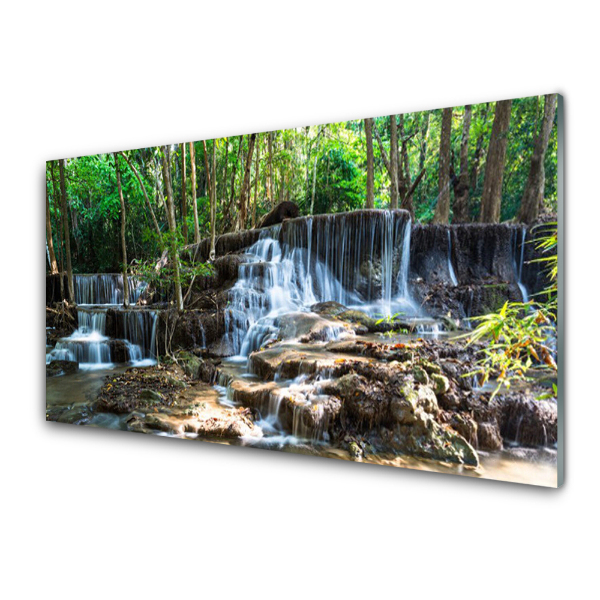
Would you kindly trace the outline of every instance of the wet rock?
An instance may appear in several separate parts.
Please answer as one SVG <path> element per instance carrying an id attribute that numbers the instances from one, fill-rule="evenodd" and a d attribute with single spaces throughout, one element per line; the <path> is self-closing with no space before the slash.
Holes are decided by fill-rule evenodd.
<path id="1" fill-rule="evenodd" d="M 477 445 L 480 450 L 497 451 L 502 449 L 503 445 L 501 434 L 497 423 L 486 422 L 478 423 L 477 432 Z"/>
<path id="2" fill-rule="evenodd" d="M 78 371 L 78 363 L 72 361 L 54 360 L 46 365 L 46 378 L 70 374 L 74 373 Z"/>
<path id="3" fill-rule="evenodd" d="M 493 400 L 492 404 L 497 411 L 500 424 L 500 430 L 503 440 L 522 446 L 531 447 L 550 446 L 557 443 L 557 420 L 558 416 L 557 403 L 552 400 L 537 400 L 530 395 L 513 393 L 502 396 L 498 396 Z"/>
<path id="4" fill-rule="evenodd" d="M 431 373 L 431 378 L 434 388 L 435 394 L 445 394 L 450 388 L 450 384 L 448 379 L 444 376 L 437 373 Z"/>
<path id="5" fill-rule="evenodd" d="M 297 205 L 292 202 L 284 201 L 275 206 L 262 220 L 259 226 L 260 228 L 269 227 L 283 222 L 284 219 L 292 219 L 298 217 L 299 213 L 299 209 Z"/>
<path id="6" fill-rule="evenodd" d="M 423 367 L 416 365 L 413 369 L 413 374 L 414 378 L 417 383 L 425 384 L 429 384 L 429 377 L 427 373 Z"/>
<path id="7" fill-rule="evenodd" d="M 276 319 L 275 326 L 279 328 L 278 337 L 283 340 L 298 339 L 303 343 L 307 343 L 317 341 L 326 341 L 337 338 L 343 333 L 349 331 L 344 325 L 330 320 L 313 313 L 296 312 L 284 315 Z"/>

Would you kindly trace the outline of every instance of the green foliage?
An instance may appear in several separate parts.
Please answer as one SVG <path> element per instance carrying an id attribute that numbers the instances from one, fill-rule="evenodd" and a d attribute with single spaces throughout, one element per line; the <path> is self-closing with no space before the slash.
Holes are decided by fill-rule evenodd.
<path id="1" fill-rule="evenodd" d="M 557 368 L 550 342 L 556 337 L 557 244 L 557 233 L 556 224 L 545 224 L 543 233 L 536 242 L 537 249 L 549 255 L 534 260 L 548 264 L 551 285 L 544 292 L 546 302 L 506 302 L 499 311 L 471 319 L 479 325 L 469 335 L 469 344 L 485 339 L 489 342 L 483 352 L 484 356 L 478 363 L 478 368 L 467 376 L 478 375 L 483 385 L 491 378 L 496 378 L 497 385 L 492 395 L 492 399 L 504 385 L 508 389 L 513 381 L 532 381 L 528 371 L 534 367 L 555 373 Z"/>

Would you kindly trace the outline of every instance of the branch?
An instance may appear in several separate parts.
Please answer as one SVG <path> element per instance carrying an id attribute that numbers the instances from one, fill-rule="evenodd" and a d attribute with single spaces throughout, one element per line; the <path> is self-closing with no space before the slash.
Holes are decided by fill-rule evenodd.
<path id="1" fill-rule="evenodd" d="M 411 198 L 415 191 L 418 185 L 422 179 L 425 173 L 425 169 L 423 168 L 419 174 L 417 176 L 408 191 L 405 197 L 405 200 Z"/>
<path id="2" fill-rule="evenodd" d="M 148 210 L 149 209 L 153 222 L 155 228 L 160 242 L 162 235 L 154 212 L 151 205 L 144 186 L 140 176 L 138 172 L 130 160 L 123 152 L 118 152 L 124 158 L 128 165 L 131 169 L 138 180 L 142 190 Z"/>
<path id="3" fill-rule="evenodd" d="M 390 177 L 392 177 L 390 162 L 384 148 L 382 140 L 376 127 L 372 127 L 379 146 L 381 155 L 386 168 Z"/>

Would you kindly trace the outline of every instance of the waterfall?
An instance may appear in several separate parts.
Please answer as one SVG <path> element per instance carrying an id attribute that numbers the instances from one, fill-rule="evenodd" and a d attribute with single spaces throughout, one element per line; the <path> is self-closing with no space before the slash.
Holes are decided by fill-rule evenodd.
<path id="1" fill-rule="evenodd" d="M 451 233 L 450 228 L 447 229 L 448 245 L 448 267 L 450 278 L 452 282 L 455 287 L 459 284 L 453 267 L 452 260 L 452 250 Z"/>
<path id="2" fill-rule="evenodd" d="M 78 305 L 77 309 L 78 329 L 68 337 L 60 339 L 53 350 L 46 355 L 46 364 L 55 360 L 65 360 L 78 362 L 81 369 L 111 368 L 117 362 L 130 362 L 137 366 L 154 364 L 156 356 L 156 337 L 157 315 L 156 311 L 141 309 L 124 309 L 120 306 L 123 300 L 123 276 L 118 274 L 74 275 L 75 298 Z M 130 300 L 133 304 L 138 300 L 147 284 L 129 276 Z M 110 337 L 107 333 L 109 309 L 111 313 Z"/>
<path id="3" fill-rule="evenodd" d="M 87 275 L 73 275 L 74 283 L 75 300 L 77 304 L 92 305 L 117 305 L 123 303 L 123 274 L 89 274 Z M 132 305 L 136 303 L 148 284 L 130 276 L 128 277 L 129 291 L 129 300 Z"/>
<path id="4" fill-rule="evenodd" d="M 314 303 L 329 301 L 335 301 L 346 306 L 360 309 L 374 315 L 389 315 L 400 311 L 416 312 L 408 293 L 408 278 L 411 224 L 407 211 L 362 210 L 354 212 L 294 219 L 262 231 L 258 240 L 246 251 L 246 261 L 239 266 L 237 283 L 230 291 L 228 308 L 225 312 L 225 326 L 227 338 L 236 353 L 245 356 L 275 337 L 277 332 L 276 318 L 288 312 L 308 311 Z"/>
<path id="5" fill-rule="evenodd" d="M 520 248 L 518 241 L 518 230 L 515 230 L 514 245 L 514 256 L 515 272 L 518 286 L 521 292 L 523 302 L 526 303 L 530 301 L 526 287 L 522 281 L 522 276 L 524 261 L 524 257 L 526 238 L 527 230 L 525 226 L 520 228 L 521 233 Z M 517 261 L 517 254 L 519 254 L 519 258 Z"/>

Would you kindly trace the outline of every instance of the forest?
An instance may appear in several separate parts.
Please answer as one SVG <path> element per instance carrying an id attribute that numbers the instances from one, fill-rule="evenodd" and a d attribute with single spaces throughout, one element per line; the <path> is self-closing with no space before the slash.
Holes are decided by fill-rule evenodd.
<path id="1" fill-rule="evenodd" d="M 70 247 L 70 260 L 74 273 L 116 272 L 122 270 L 122 213 L 125 221 L 125 245 L 130 263 L 158 256 L 170 231 L 167 188 L 163 160 L 165 153 L 178 244 L 196 243 L 202 238 L 256 226 L 267 212 L 283 200 L 296 203 L 302 215 L 344 212 L 364 208 L 406 208 L 417 223 L 519 222 L 534 223 L 542 213 L 556 213 L 556 95 L 552 95 L 314 126 L 75 158 L 47 163 L 47 220 L 48 268 L 51 272 L 67 270 L 66 246 Z"/>
<path id="2" fill-rule="evenodd" d="M 46 420 L 239 445 L 396 466 L 553 486 L 557 485 L 558 308 L 559 96 L 547 95 L 393 115 L 48 161 L 46 165 Z"/>

